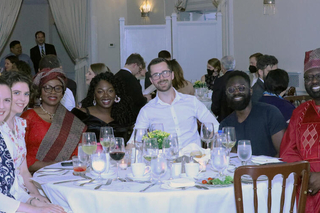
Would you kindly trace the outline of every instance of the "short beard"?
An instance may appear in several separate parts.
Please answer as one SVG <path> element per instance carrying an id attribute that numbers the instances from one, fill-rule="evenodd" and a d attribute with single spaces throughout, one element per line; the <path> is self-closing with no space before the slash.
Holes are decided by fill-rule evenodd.
<path id="1" fill-rule="evenodd" d="M 241 101 L 234 101 L 232 96 L 231 98 L 227 97 L 227 102 L 229 107 L 234 110 L 239 111 L 244 110 L 249 104 L 251 99 L 251 95 L 250 94 L 248 95 L 239 95 L 245 98 Z"/>
<path id="2" fill-rule="evenodd" d="M 160 85 L 158 88 L 158 83 L 160 83 L 159 81 L 155 86 L 157 89 L 157 91 L 164 92 L 168 91 L 170 88 L 171 90 L 172 84 L 173 83 L 169 84 L 168 85 L 166 88 L 162 89 L 161 89 Z M 166 80 L 166 81 L 170 82 L 167 80 Z"/>
<path id="3" fill-rule="evenodd" d="M 320 99 L 320 92 L 313 92 L 312 89 L 308 88 L 310 87 L 305 87 L 306 91 L 310 96 L 311 97 L 314 99 Z"/>

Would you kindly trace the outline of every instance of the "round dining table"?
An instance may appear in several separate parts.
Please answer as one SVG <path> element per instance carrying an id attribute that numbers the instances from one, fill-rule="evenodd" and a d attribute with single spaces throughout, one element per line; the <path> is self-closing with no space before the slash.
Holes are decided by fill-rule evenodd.
<path id="1" fill-rule="evenodd" d="M 143 192 L 140 191 L 150 185 L 150 182 L 139 182 L 130 181 L 126 178 L 131 172 L 131 167 L 125 170 L 119 170 L 120 177 L 127 180 L 126 182 L 117 181 L 113 180 L 111 184 L 107 185 L 95 190 L 96 184 L 86 184 L 81 187 L 79 183 L 90 182 L 82 177 L 73 175 L 72 166 L 62 166 L 58 163 L 46 167 L 35 173 L 33 179 L 43 190 L 52 203 L 57 204 L 65 208 L 68 212 L 81 213 L 114 213 L 124 212 L 135 213 L 148 213 L 152 212 L 171 213 L 207 213 L 211 212 L 224 213 L 236 213 L 236 208 L 234 194 L 234 188 L 232 184 L 228 186 L 206 186 L 210 189 L 203 189 L 195 187 L 177 188 L 169 188 L 164 189 L 161 185 L 155 185 Z M 254 212 L 253 207 L 253 191 L 251 182 L 243 183 L 244 204 L 245 212 Z M 267 212 L 267 181 L 259 181 L 258 185 L 259 207 L 259 212 Z M 280 200 L 282 178 L 277 176 L 273 181 L 272 198 L 276 200 Z M 197 185 L 201 185 L 201 180 L 209 177 L 213 177 L 217 176 L 217 172 L 213 171 L 212 167 L 208 163 L 206 171 L 201 173 L 198 177 Z M 223 172 L 227 175 L 233 176 L 235 166 L 240 166 L 240 162 L 236 156 L 230 156 L 230 166 Z M 114 179 L 116 167 L 111 165 L 109 173 L 101 175 L 106 179 Z M 286 200 L 290 197 L 292 189 L 291 185 L 293 180 L 287 182 Z M 272 209 L 279 209 L 279 202 L 273 202 Z M 85 175 L 95 178 L 98 176 L 92 172 Z M 162 180 L 166 180 L 170 177 L 168 170 Z M 285 212 L 288 212 L 289 202 L 285 204 Z M 59 183 L 59 182 L 69 180 L 70 182 Z M 45 171 L 51 171 L 47 175 Z"/>

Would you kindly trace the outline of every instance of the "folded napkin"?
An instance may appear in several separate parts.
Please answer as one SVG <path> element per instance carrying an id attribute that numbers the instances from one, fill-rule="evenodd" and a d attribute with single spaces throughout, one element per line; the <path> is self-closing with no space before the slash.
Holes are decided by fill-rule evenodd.
<path id="1" fill-rule="evenodd" d="M 256 164 L 263 164 L 270 163 L 274 163 L 283 162 L 278 159 L 280 158 L 269 157 L 271 156 L 266 156 L 260 155 L 262 156 L 256 156 L 252 157 L 251 161 Z"/>
<path id="2" fill-rule="evenodd" d="M 198 162 L 208 162 L 210 158 L 210 149 L 204 149 L 197 145 L 198 144 L 192 143 L 190 144 L 187 145 L 187 146 L 180 150 L 179 155 L 180 156 L 185 156 L 183 155 L 190 157 L 190 154 L 194 152 L 201 152 L 202 156 L 200 158 L 196 156 L 193 157 L 194 160 Z"/>
<path id="3" fill-rule="evenodd" d="M 195 181 L 192 180 L 187 178 L 181 178 L 177 179 L 171 180 L 167 182 L 168 186 L 170 186 L 172 188 L 187 187 L 191 187 L 195 185 Z"/>

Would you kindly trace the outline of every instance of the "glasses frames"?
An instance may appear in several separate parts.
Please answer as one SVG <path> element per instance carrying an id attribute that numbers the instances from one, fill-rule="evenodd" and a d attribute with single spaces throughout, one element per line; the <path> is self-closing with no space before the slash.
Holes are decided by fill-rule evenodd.
<path id="1" fill-rule="evenodd" d="M 163 78 L 166 78 L 170 76 L 172 72 L 171 70 L 166 70 L 160 73 L 156 73 L 152 75 L 151 74 L 151 78 L 154 80 L 156 80 L 160 79 L 161 74 Z"/>
<path id="2" fill-rule="evenodd" d="M 305 75 L 304 78 L 305 81 L 312 81 L 313 79 L 317 79 L 315 80 L 320 81 L 320 74 L 317 74 L 313 75 Z"/>
<path id="3" fill-rule="evenodd" d="M 240 85 L 238 86 L 231 86 L 227 88 L 227 92 L 230 94 L 234 94 L 236 91 L 237 90 L 242 93 L 245 92 L 246 88 L 246 86 L 244 85 Z"/>
<path id="4" fill-rule="evenodd" d="M 47 85 L 42 87 L 46 93 L 51 93 L 53 90 L 57 93 L 62 93 L 63 89 L 63 86 L 59 85 L 58 85 L 54 87 L 50 86 L 51 85 Z"/>

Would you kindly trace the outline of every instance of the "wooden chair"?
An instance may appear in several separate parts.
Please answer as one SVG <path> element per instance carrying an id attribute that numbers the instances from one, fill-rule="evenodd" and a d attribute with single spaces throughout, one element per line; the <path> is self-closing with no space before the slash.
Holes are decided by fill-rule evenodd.
<path id="1" fill-rule="evenodd" d="M 305 208 L 306 203 L 307 191 L 309 176 L 310 167 L 308 161 L 300 161 L 302 162 L 289 163 L 285 163 L 265 165 L 251 165 L 238 167 L 235 171 L 234 176 L 234 184 L 235 198 L 237 213 L 244 213 L 243 204 L 243 200 L 241 178 L 242 175 L 251 175 L 253 182 L 253 198 L 254 208 L 256 213 L 258 212 L 257 180 L 259 176 L 264 175 L 268 176 L 268 204 L 267 208 L 269 213 L 271 212 L 271 200 L 272 180 L 276 175 L 281 174 L 283 178 L 280 204 L 280 208 L 279 212 L 283 212 L 285 197 L 286 179 L 291 173 L 295 173 L 294 176 L 294 182 L 291 200 L 290 212 L 293 212 L 297 189 L 299 184 L 301 183 L 300 190 L 299 199 L 297 205 L 297 213 L 303 213 Z M 279 187 L 279 194 L 281 189 Z"/>
<path id="2" fill-rule="evenodd" d="M 298 96 L 285 96 L 284 99 L 289 101 L 297 107 L 298 106 L 302 103 L 308 100 L 313 99 L 308 95 L 302 95 Z"/>

